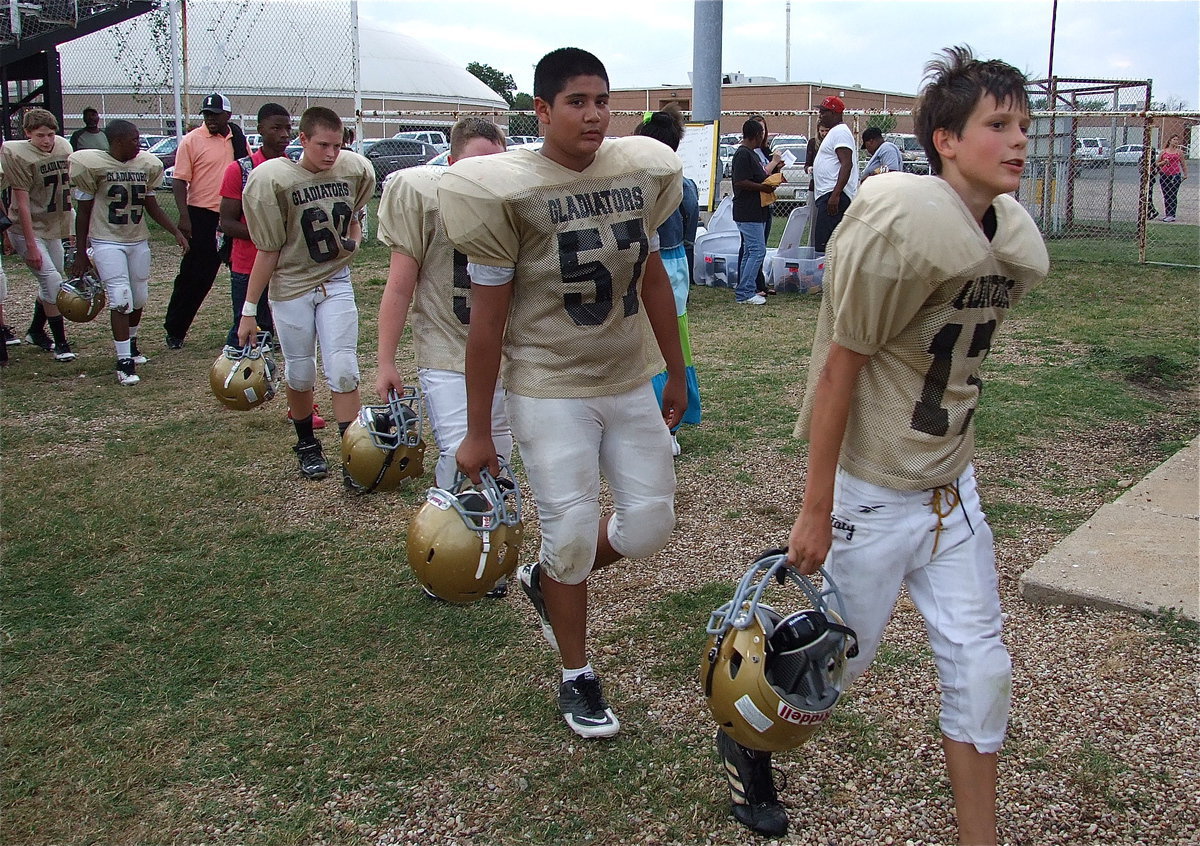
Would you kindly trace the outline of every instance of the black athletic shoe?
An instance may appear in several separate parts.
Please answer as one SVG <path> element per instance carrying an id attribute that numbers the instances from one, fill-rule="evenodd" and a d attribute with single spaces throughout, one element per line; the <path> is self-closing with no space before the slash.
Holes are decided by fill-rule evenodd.
<path id="1" fill-rule="evenodd" d="M 494 599 L 501 599 L 507 596 L 508 590 L 508 581 L 507 577 L 502 577 L 491 590 L 486 592 L 485 596 Z"/>
<path id="2" fill-rule="evenodd" d="M 165 338 L 166 345 L 169 349 L 176 350 L 181 349 L 184 343 L 183 339 L 172 336 L 168 334 Z"/>
<path id="3" fill-rule="evenodd" d="M 119 384 L 123 386 L 130 386 L 138 384 L 141 378 L 136 374 L 136 366 L 132 358 L 118 358 L 116 364 L 116 377 Z"/>
<path id="4" fill-rule="evenodd" d="M 517 574 L 522 588 L 533 605 L 539 617 L 544 637 L 553 649 L 558 650 L 558 644 L 547 612 L 540 585 L 540 565 L 537 561 L 520 567 Z"/>
<path id="5" fill-rule="evenodd" d="M 778 800 L 772 776 L 770 753 L 747 749 L 739 744 L 719 728 L 716 735 L 716 748 L 721 759 L 730 788 L 732 814 L 741 823 L 757 833 L 770 837 L 783 837 L 788 831 L 788 818 L 786 812 Z"/>
<path id="6" fill-rule="evenodd" d="M 55 344 L 53 355 L 55 360 L 62 362 L 74 361 L 78 356 L 72 351 L 68 342 L 60 344 Z"/>
<path id="7" fill-rule="evenodd" d="M 138 345 L 136 339 L 130 338 L 130 344 L 131 356 L 136 364 L 140 365 L 148 362 L 148 358 L 139 351 Z"/>
<path id="8" fill-rule="evenodd" d="M 558 700 L 559 708 L 568 725 L 579 735 L 586 738 L 607 737 L 614 735 L 619 731 L 620 724 L 603 695 L 600 681 L 594 673 L 586 673 L 560 685 Z"/>
<path id="9" fill-rule="evenodd" d="M 5 346 L 21 345 L 22 340 L 16 336 L 11 327 L 7 325 L 0 325 L 0 338 Z"/>
<path id="10" fill-rule="evenodd" d="M 325 478 L 329 469 L 320 442 L 316 440 L 297 443 L 293 448 L 298 460 L 301 475 L 308 479 L 319 480 Z"/>
<path id="11" fill-rule="evenodd" d="M 35 331 L 31 330 L 25 337 L 26 343 L 37 347 L 47 352 L 53 351 L 54 346 L 53 341 L 44 330 Z"/>

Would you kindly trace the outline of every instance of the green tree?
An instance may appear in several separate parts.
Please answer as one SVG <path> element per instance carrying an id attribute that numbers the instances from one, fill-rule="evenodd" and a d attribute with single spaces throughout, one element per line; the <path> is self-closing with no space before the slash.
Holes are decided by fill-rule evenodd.
<path id="1" fill-rule="evenodd" d="M 539 135 L 538 119 L 533 115 L 511 115 L 509 121 L 509 135 Z M 524 92 L 517 92 L 510 102 L 510 108 L 515 111 L 533 111 L 534 107 L 533 97 L 529 94 Z"/>
<path id="2" fill-rule="evenodd" d="M 514 100 L 513 93 L 516 88 L 516 84 L 511 74 L 505 73 L 487 64 L 475 62 L 470 62 L 465 69 L 480 80 L 504 99 L 511 107 Z"/>
<path id="3" fill-rule="evenodd" d="M 873 115 L 868 119 L 867 128 L 878 128 L 881 132 L 886 133 L 892 132 L 895 128 L 897 122 L 894 115 L 882 114 Z"/>

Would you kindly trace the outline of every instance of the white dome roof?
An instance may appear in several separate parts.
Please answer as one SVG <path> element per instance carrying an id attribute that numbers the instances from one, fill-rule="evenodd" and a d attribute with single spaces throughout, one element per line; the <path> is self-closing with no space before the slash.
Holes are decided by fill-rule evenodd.
<path id="1" fill-rule="evenodd" d="M 352 36 L 348 4 L 264 3 L 193 3 L 188 3 L 188 87 L 194 95 L 216 91 L 230 97 L 236 113 L 242 111 L 239 94 L 260 101 L 264 95 L 285 92 L 312 97 L 353 97 Z M 162 94 L 171 92 L 170 27 L 166 10 L 160 10 L 61 45 L 63 93 L 124 92 Z M 405 35 L 359 24 L 360 74 L 363 95 L 487 109 L 507 109 L 505 101 L 485 84 L 446 57 Z"/>

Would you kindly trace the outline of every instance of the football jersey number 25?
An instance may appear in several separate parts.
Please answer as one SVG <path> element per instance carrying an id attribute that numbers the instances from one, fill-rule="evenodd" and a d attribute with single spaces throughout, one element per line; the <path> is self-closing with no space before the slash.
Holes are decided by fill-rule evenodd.
<path id="1" fill-rule="evenodd" d="M 581 261 L 579 253 L 606 248 L 600 228 L 591 228 L 557 233 L 563 282 L 570 286 L 590 281 L 595 287 L 595 301 L 584 302 L 582 292 L 570 291 L 564 294 L 564 307 L 577 326 L 597 326 L 604 323 L 613 308 L 614 282 L 611 271 L 599 260 Z M 648 241 L 640 218 L 612 223 L 609 227 L 618 250 L 625 250 L 637 245 L 638 253 L 626 291 L 622 298 L 624 317 L 632 316 L 639 311 L 637 284 L 648 253 Z"/>

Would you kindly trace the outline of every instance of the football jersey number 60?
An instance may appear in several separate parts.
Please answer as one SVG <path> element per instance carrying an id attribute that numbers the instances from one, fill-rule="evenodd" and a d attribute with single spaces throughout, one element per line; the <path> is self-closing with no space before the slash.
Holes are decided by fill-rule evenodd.
<path id="1" fill-rule="evenodd" d="M 600 230 L 596 228 L 557 233 L 563 282 L 571 285 L 590 281 L 596 286 L 595 302 L 584 302 L 582 293 L 575 291 L 564 293 L 564 307 L 577 326 L 597 326 L 604 323 L 611 311 L 613 304 L 613 280 L 611 272 L 598 260 L 583 262 L 579 261 L 579 252 L 604 248 Z M 632 316 L 639 311 L 637 284 L 648 253 L 648 241 L 640 219 L 617 221 L 609 226 L 620 250 L 625 250 L 637 243 L 639 251 L 627 289 L 622 299 L 625 317 Z"/>
<path id="2" fill-rule="evenodd" d="M 313 261 L 319 263 L 327 262 L 336 259 L 342 248 L 348 252 L 353 250 L 353 244 L 345 240 L 353 213 L 350 206 L 343 202 L 335 202 L 332 206 L 332 228 L 326 224 L 330 224 L 330 216 L 319 206 L 308 207 L 302 212 L 300 222 L 309 254 Z"/>

